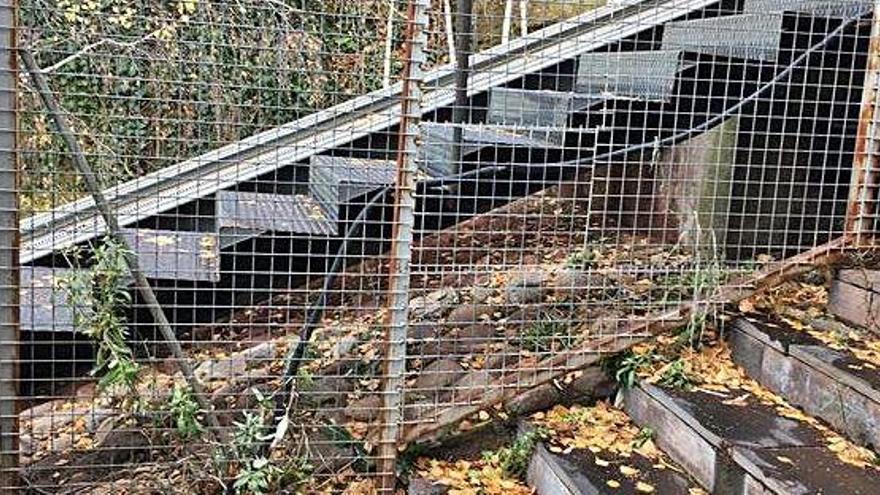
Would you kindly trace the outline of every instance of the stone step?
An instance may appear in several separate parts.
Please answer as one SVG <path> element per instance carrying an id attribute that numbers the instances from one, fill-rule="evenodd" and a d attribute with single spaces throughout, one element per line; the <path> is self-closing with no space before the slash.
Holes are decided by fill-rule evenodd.
<path id="1" fill-rule="evenodd" d="M 817 337 L 820 333 L 800 330 L 787 321 L 762 315 L 750 315 L 735 319 L 730 335 L 733 360 L 747 371 L 749 376 L 809 414 L 822 419 L 855 442 L 876 449 L 880 447 L 880 365 L 861 359 L 846 345 L 836 345 L 832 348 Z M 865 350 L 866 353 L 880 352 L 880 342 L 872 340 Z"/>
<path id="2" fill-rule="evenodd" d="M 304 195 L 289 195 L 231 191 L 219 191 L 216 197 L 216 215 L 220 238 L 221 248 L 225 247 L 266 232 L 281 232 L 320 236 L 335 236 L 337 232 L 336 222 L 328 217 L 315 199 Z"/>
<path id="3" fill-rule="evenodd" d="M 818 16 L 837 17 L 861 16 L 871 12 L 873 2 L 869 0 L 746 0 L 743 9 L 744 13 L 763 13 L 800 12 Z"/>
<path id="4" fill-rule="evenodd" d="M 575 89 L 578 93 L 603 95 L 619 98 L 631 98 L 655 101 L 668 101 L 673 97 L 677 78 L 680 72 L 688 65 L 684 60 L 682 50 L 655 50 L 651 51 L 586 53 L 579 58 Z"/>
<path id="5" fill-rule="evenodd" d="M 324 211 L 327 217 L 335 222 L 339 219 L 340 208 L 355 199 L 384 187 L 393 185 L 396 177 L 396 163 L 392 161 L 319 155 L 311 158 L 309 173 L 309 193 L 317 202 Z"/>
<path id="6" fill-rule="evenodd" d="M 652 493 L 676 495 L 692 495 L 703 493 L 695 481 L 656 447 L 652 440 L 650 430 L 640 430 L 621 410 L 601 402 L 591 406 L 555 407 L 521 423 L 519 430 L 525 432 L 543 429 L 545 437 L 538 442 L 529 464 L 526 479 L 537 495 L 636 494 Z"/>
<path id="7" fill-rule="evenodd" d="M 839 271 L 832 283 L 828 298 L 828 311 L 839 318 L 861 328 L 880 334 L 880 271 L 863 269 L 845 269 Z"/>
<path id="8" fill-rule="evenodd" d="M 771 392 L 765 389 L 731 390 L 724 392 L 698 387 L 687 390 L 642 383 L 624 393 L 625 410 L 637 425 L 651 428 L 658 446 L 700 483 L 704 489 L 715 494 L 795 494 L 822 493 L 875 494 L 879 470 L 868 461 L 848 462 L 838 452 L 838 444 L 850 451 L 850 444 L 822 424 L 791 408 L 769 399 Z"/>

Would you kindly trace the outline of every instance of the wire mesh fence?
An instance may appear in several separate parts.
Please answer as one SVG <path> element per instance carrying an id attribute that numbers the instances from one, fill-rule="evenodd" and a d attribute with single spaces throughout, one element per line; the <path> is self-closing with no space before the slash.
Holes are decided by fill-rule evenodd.
<path id="1" fill-rule="evenodd" d="M 3 488 L 50 493 L 396 493 L 422 468 L 423 447 L 458 443 L 480 450 L 473 433 L 586 394 L 603 383 L 603 366 L 640 340 L 671 330 L 685 345 L 781 261 L 873 229 L 872 154 L 865 151 L 874 123 L 862 113 L 873 101 L 877 78 L 869 70 L 873 2 L 864 0 L 365 0 L 181 0 L 158 2 L 20 0 L 0 3 L 3 39 L 2 93 L 17 100 L 0 108 L 3 163 L 3 260 L 2 434 Z"/>

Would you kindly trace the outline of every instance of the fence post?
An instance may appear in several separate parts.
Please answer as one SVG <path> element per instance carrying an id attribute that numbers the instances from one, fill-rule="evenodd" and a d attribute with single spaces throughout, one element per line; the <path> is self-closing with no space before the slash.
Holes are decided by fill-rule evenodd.
<path id="1" fill-rule="evenodd" d="M 19 291 L 18 246 L 19 241 L 18 210 L 17 121 L 16 117 L 17 105 L 16 38 L 16 0 L 0 0 L 0 492 L 13 493 L 21 486 L 18 470 L 19 448 L 18 415 L 19 314 Z"/>
<path id="2" fill-rule="evenodd" d="M 876 0 L 874 4 L 873 17 L 867 64 L 857 133 L 851 184 L 849 196 L 844 234 L 853 236 L 857 246 L 865 241 L 865 236 L 872 236 L 876 230 L 878 191 L 880 184 L 878 177 L 878 153 L 880 153 L 880 137 L 878 133 L 880 121 L 880 0 Z"/>
<path id="3" fill-rule="evenodd" d="M 388 316 L 386 322 L 386 342 L 383 379 L 382 424 L 381 438 L 378 448 L 378 471 L 380 478 L 380 492 L 393 493 L 396 483 L 396 460 L 402 428 L 406 358 L 411 255 L 414 221 L 415 198 L 414 200 L 418 124 L 421 114 L 421 98 L 422 66 L 426 41 L 427 0 L 408 0 L 406 27 L 404 71 L 402 75 L 401 112 L 398 145 L 392 244 L 389 263 Z"/>

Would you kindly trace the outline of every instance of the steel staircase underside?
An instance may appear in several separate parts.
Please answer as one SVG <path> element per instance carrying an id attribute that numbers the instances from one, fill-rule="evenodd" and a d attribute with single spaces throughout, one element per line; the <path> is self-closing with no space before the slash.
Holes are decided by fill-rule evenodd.
<path id="1" fill-rule="evenodd" d="M 470 93 L 488 95 L 488 103 L 478 121 L 462 125 L 465 167 L 479 167 L 483 152 L 509 163 L 528 163 L 530 155 L 541 152 L 545 163 L 589 156 L 596 152 L 653 140 L 704 122 L 712 113 L 754 90 L 810 44 L 812 35 L 821 36 L 848 17 L 870 13 L 871 0 L 745 0 L 742 12 L 682 21 L 683 17 L 720 4 L 717 0 L 652 0 L 617 9 L 602 8 L 509 45 L 476 56 Z M 205 231 L 179 231 L 130 228 L 125 231 L 150 279 L 211 285 L 221 280 L 223 249 L 268 232 L 311 238 L 332 238 L 341 235 L 342 209 L 356 200 L 394 183 L 394 161 L 333 156 L 333 150 L 397 124 L 399 87 L 367 95 L 107 191 L 118 212 L 121 224 L 129 226 L 198 199 L 213 201 L 212 228 Z M 86 199 L 26 220 L 22 223 L 22 330 L 73 332 L 73 314 L 60 293 L 53 288 L 67 267 L 26 266 L 64 248 L 96 238 L 105 229 L 91 201 Z M 427 121 L 421 125 L 420 163 L 424 178 L 450 176 L 458 170 L 453 159 L 453 124 Z M 267 193 L 238 187 L 280 168 L 301 165 L 308 160 L 308 189 L 300 194 Z M 548 89 L 519 89 L 515 80 L 569 60 L 578 61 L 571 83 Z M 429 113 L 452 103 L 451 67 L 444 67 L 427 76 L 424 109 Z M 662 24 L 664 37 L 654 50 L 624 51 L 596 51 Z M 723 93 L 709 83 L 717 67 L 726 67 Z M 636 116 L 630 102 L 645 104 Z"/>

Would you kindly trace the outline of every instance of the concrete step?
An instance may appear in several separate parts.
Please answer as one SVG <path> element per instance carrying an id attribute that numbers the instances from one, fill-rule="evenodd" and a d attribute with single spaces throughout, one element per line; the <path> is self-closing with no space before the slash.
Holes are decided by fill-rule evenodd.
<path id="1" fill-rule="evenodd" d="M 845 269 L 838 272 L 831 286 L 828 303 L 828 311 L 837 317 L 852 324 L 880 335 L 880 271 L 864 269 Z"/>
<path id="2" fill-rule="evenodd" d="M 708 491 L 715 494 L 875 494 L 880 472 L 872 462 L 861 457 L 844 457 L 858 449 L 822 423 L 803 414 L 741 374 L 723 352 L 712 358 L 731 365 L 725 370 L 733 383 L 743 385 L 724 390 L 701 385 L 686 390 L 643 383 L 624 393 L 625 409 L 637 425 L 652 428 L 658 446 L 689 473 Z"/>
<path id="3" fill-rule="evenodd" d="M 869 0 L 746 0 L 743 9 L 743 13 L 763 13 L 800 12 L 818 16 L 839 17 L 861 16 L 871 12 L 873 2 Z"/>
<path id="4" fill-rule="evenodd" d="M 556 407 L 531 419 L 521 430 L 527 431 L 543 427 L 549 436 L 537 444 L 527 471 L 527 481 L 538 495 L 635 494 L 652 493 L 678 495 L 693 495 L 704 493 L 690 477 L 655 446 L 648 430 L 641 430 L 620 410 L 604 403 L 599 403 L 593 406 Z"/>
<path id="5" fill-rule="evenodd" d="M 730 334 L 732 357 L 752 378 L 806 412 L 827 422 L 855 442 L 876 449 L 880 447 L 880 365 L 862 359 L 847 345 L 830 345 L 821 339 L 822 333 L 814 329 L 812 334 L 784 320 L 761 315 L 749 315 L 735 319 Z M 880 359 L 880 341 L 870 340 L 862 349 L 862 356 L 876 354 Z M 828 330 L 828 338 L 837 338 Z"/>
<path id="6" fill-rule="evenodd" d="M 315 199 L 302 195 L 289 195 L 231 191 L 219 191 L 216 197 L 216 215 L 220 238 L 220 244 L 223 248 L 266 232 L 281 232 L 319 236 L 335 236 L 337 232 L 336 222 L 328 217 Z"/>

